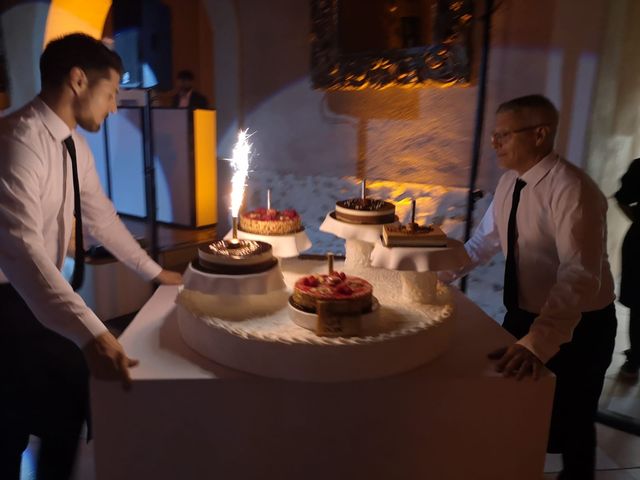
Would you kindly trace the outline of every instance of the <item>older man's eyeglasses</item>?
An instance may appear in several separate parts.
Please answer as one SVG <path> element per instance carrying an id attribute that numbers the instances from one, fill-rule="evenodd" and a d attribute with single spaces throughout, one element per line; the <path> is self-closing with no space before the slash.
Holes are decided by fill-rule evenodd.
<path id="1" fill-rule="evenodd" d="M 502 132 L 493 132 L 490 137 L 492 142 L 496 144 L 501 144 L 508 140 L 511 135 L 535 129 L 544 126 L 548 126 L 548 124 L 544 123 L 542 124 L 538 124 L 517 129 L 509 130 Z"/>

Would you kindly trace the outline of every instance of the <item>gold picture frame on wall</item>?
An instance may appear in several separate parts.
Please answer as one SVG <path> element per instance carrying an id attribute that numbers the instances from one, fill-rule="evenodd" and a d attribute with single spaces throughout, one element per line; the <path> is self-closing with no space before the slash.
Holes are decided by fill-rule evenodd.
<path id="1" fill-rule="evenodd" d="M 311 76 L 313 88 L 328 90 L 374 88 L 383 88 L 391 86 L 416 86 L 434 83 L 440 85 L 469 84 L 471 75 L 471 22 L 473 15 L 473 0 L 311 0 Z"/>

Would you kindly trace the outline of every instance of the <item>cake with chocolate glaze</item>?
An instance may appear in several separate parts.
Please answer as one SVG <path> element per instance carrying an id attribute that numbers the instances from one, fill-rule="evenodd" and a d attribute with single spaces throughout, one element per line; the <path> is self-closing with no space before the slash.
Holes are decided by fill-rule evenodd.
<path id="1" fill-rule="evenodd" d="M 274 209 L 259 208 L 254 210 L 242 213 L 239 218 L 239 228 L 245 232 L 261 235 L 286 235 L 296 233 L 302 230 L 301 216 L 293 209 L 278 210 Z"/>
<path id="2" fill-rule="evenodd" d="M 200 247 L 198 251 L 198 268 L 209 273 L 237 275 L 242 274 L 260 273 L 273 267 L 277 262 L 272 252 L 272 246 L 265 242 L 250 240 L 219 240 L 208 245 Z"/>
<path id="3" fill-rule="evenodd" d="M 357 224 L 383 224 L 395 222 L 395 205 L 389 202 L 368 198 L 353 198 L 336 202 L 335 213 L 336 219 L 345 222 Z"/>
<path id="4" fill-rule="evenodd" d="M 310 313 L 316 313 L 319 301 L 334 303 L 338 305 L 343 304 L 351 311 L 358 310 L 361 314 L 371 310 L 373 298 L 372 293 L 373 288 L 371 284 L 362 278 L 351 276 L 347 276 L 344 272 L 334 272 L 330 274 L 316 274 L 303 277 L 299 279 L 295 283 L 291 300 L 295 307 Z"/>

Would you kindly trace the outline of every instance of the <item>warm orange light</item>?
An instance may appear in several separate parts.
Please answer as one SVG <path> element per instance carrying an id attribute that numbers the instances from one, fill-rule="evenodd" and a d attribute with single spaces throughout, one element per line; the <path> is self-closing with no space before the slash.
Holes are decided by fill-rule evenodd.
<path id="1" fill-rule="evenodd" d="M 211 225 L 217 223 L 217 176 L 216 153 L 216 112 L 211 110 L 197 110 L 193 111 L 194 139 L 195 185 L 196 219 L 196 226 Z"/>
<path id="2" fill-rule="evenodd" d="M 101 40 L 105 21 L 112 3 L 112 0 L 51 0 L 46 25 L 43 47 L 51 40 L 58 38 L 69 33 L 81 32 Z"/>
<path id="3" fill-rule="evenodd" d="M 374 180 L 367 178 L 366 188 L 368 197 L 389 201 L 394 203 L 396 207 L 396 213 L 400 219 L 405 218 L 411 210 L 412 199 L 415 198 L 416 192 L 424 191 L 426 184 L 422 184 L 407 182 L 400 182 L 384 180 Z M 417 198 L 419 206 L 416 216 L 416 222 L 424 224 L 428 218 L 435 214 L 439 201 L 450 189 L 439 185 L 429 185 L 429 196 L 421 195 Z M 354 177 L 344 177 L 355 185 L 360 184 L 360 180 Z"/>

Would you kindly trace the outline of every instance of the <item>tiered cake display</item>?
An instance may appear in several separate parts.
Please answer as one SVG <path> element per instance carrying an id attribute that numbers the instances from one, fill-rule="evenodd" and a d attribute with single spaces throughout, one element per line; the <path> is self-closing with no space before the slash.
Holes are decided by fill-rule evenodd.
<path id="1" fill-rule="evenodd" d="M 371 266 L 384 268 L 391 270 L 399 271 L 402 295 L 407 300 L 422 303 L 431 303 L 437 299 L 438 293 L 436 270 L 456 270 L 466 264 L 470 260 L 461 242 L 447 237 L 439 227 L 433 225 L 427 226 L 420 226 L 415 221 L 416 201 L 412 200 L 411 220 L 407 225 L 398 224 L 385 227 L 382 237 L 376 243 L 371 254 Z"/>
<path id="2" fill-rule="evenodd" d="M 317 272 L 326 267 L 316 261 L 304 261 L 313 272 L 302 277 L 297 273 L 284 271 L 285 282 L 291 290 L 285 293 L 275 292 L 265 295 L 245 295 L 232 305 L 228 295 L 216 304 L 200 293 L 184 289 L 177 298 L 179 327 L 186 343 L 199 353 L 219 363 L 240 370 L 269 377 L 306 381 L 348 381 L 373 378 L 400 373 L 420 366 L 440 355 L 448 346 L 453 327 L 452 319 L 453 311 L 447 291 L 441 291 L 437 306 L 396 301 L 395 280 L 373 284 L 363 279 L 334 271 L 330 274 Z"/>
<path id="3" fill-rule="evenodd" d="M 179 327 L 185 342 L 201 354 L 229 367 L 261 375 L 285 379 L 315 381 L 343 381 L 378 377 L 402 372 L 426 363 L 447 349 L 452 330 L 453 309 L 447 288 L 438 289 L 430 302 L 408 302 L 398 298 L 399 280 L 395 272 L 369 268 L 361 276 L 333 269 L 333 256 L 329 256 L 328 272 L 319 262 L 305 261 L 306 273 L 302 276 L 297 264 L 296 272 L 282 272 L 269 245 L 260 240 L 285 237 L 299 225 L 299 216 L 292 211 L 278 212 L 269 208 L 246 213 L 240 220 L 241 229 L 237 230 L 235 221 L 240 203 L 234 185 L 245 185 L 243 180 L 234 183 L 232 210 L 234 217 L 233 238 L 216 242 L 200 250 L 198 260 L 185 274 L 185 286 L 177 298 Z M 380 237 L 384 224 L 395 220 L 395 207 L 388 202 L 366 199 L 364 181 L 362 198 L 337 203 L 335 212 L 327 216 L 336 228 L 354 242 L 370 245 Z M 261 235 L 258 241 L 235 237 L 242 235 Z M 368 255 L 361 263 L 369 265 Z M 244 228 L 258 233 L 242 232 Z"/>

